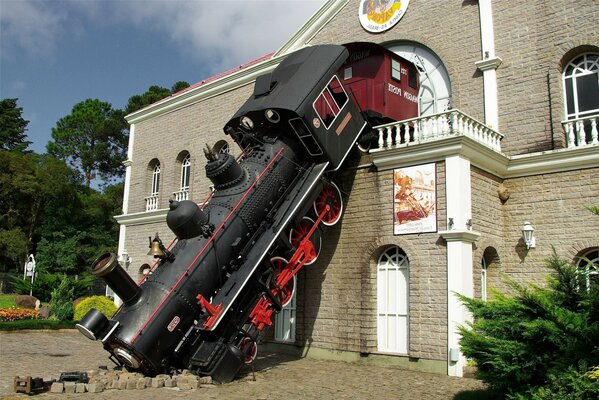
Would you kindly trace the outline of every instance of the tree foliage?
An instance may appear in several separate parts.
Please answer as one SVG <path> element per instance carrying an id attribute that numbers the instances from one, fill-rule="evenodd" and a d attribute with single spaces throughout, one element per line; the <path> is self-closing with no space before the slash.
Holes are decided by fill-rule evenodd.
<path id="1" fill-rule="evenodd" d="M 140 95 L 133 95 L 129 100 L 125 110 L 125 114 L 130 114 L 147 106 L 165 98 L 190 86 L 187 82 L 182 81 L 178 81 L 169 89 L 156 85 L 150 86 L 146 92 Z"/>
<path id="2" fill-rule="evenodd" d="M 52 130 L 52 139 L 47 146 L 48 153 L 62 160 L 83 173 L 86 186 L 90 187 L 91 181 L 99 175 L 103 180 L 109 182 L 120 177 L 125 173 L 122 163 L 125 159 L 128 140 L 128 133 L 123 111 L 112 108 L 111 104 L 95 99 L 88 99 L 75 105 L 72 110 L 71 114 L 60 119 Z"/>
<path id="3" fill-rule="evenodd" d="M 22 108 L 17 106 L 17 99 L 13 98 L 9 98 L 0 100 L 0 148 L 7 150 L 14 150 L 24 152 L 31 142 L 26 140 L 26 132 L 29 121 L 25 120 L 22 116 Z"/>
<path id="4" fill-rule="evenodd" d="M 592 393 L 599 393 L 599 382 L 590 380 L 584 375 L 589 368 L 599 365 L 599 284 L 592 284 L 589 291 L 579 283 L 584 281 L 582 274 L 572 263 L 559 258 L 555 252 L 546 264 L 552 272 L 546 288 L 535 286 L 525 286 L 511 282 L 516 295 L 512 297 L 497 293 L 491 301 L 476 300 L 460 296 L 461 300 L 474 316 L 474 323 L 460 329 L 462 350 L 466 357 L 476 360 L 479 377 L 495 388 L 514 398 L 532 398 L 560 385 L 555 382 L 566 370 L 577 376 L 581 387 L 588 385 Z"/>

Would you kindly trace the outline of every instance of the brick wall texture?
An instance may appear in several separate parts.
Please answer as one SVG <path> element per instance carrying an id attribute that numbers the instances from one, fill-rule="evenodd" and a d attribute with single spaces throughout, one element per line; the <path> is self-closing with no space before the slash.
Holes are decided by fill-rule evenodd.
<path id="1" fill-rule="evenodd" d="M 393 171 L 376 171 L 373 167 L 349 167 L 340 174 L 339 183 L 346 201 L 344 216 L 339 224 L 327 230 L 319 260 L 300 273 L 298 286 L 296 344 L 332 350 L 371 353 L 377 353 L 377 261 L 382 252 L 390 246 L 399 246 L 409 258 L 409 356 L 417 358 L 443 361 L 447 359 L 447 257 L 445 241 L 436 233 L 393 236 Z M 483 257 L 487 260 L 489 286 L 505 291 L 504 275 L 521 282 L 542 282 L 547 272 L 542 263 L 554 249 L 571 260 L 583 250 L 599 246 L 596 218 L 582 207 L 586 204 L 599 205 L 599 168 L 504 179 L 472 166 L 471 177 L 473 230 L 481 233 L 473 252 L 475 296 L 481 296 L 480 268 Z M 598 50 L 596 22 L 599 18 L 599 8 L 594 0 L 564 1 L 493 1 L 496 53 L 504 61 L 498 70 L 499 131 L 503 134 L 502 152 L 515 155 L 564 147 L 564 137 L 560 122 L 564 116 L 561 74 L 563 66 L 582 50 Z M 385 44 L 412 42 L 422 44 L 438 55 L 449 73 L 452 92 L 452 106 L 484 122 L 483 76 L 473 63 L 482 59 L 478 1 L 434 1 L 412 0 L 404 17 L 393 29 L 381 34 L 369 34 L 358 22 L 358 0 L 353 0 L 311 39 L 310 44 L 368 41 Z M 208 192 L 208 181 L 204 173 L 203 147 L 225 137 L 221 129 L 252 91 L 251 84 L 136 124 L 131 173 L 129 213 L 145 212 L 144 198 L 150 193 L 151 161 L 158 158 L 162 167 L 159 209 L 166 209 L 169 199 L 179 186 L 180 168 L 176 158 L 186 150 L 192 157 L 191 199 L 201 204 Z M 158 231 L 166 245 L 174 238 L 164 222 L 127 226 L 125 246 L 132 259 L 128 272 L 136 277 L 142 264 L 154 261 L 147 254 L 148 238 Z M 436 162 L 437 180 L 437 218 L 439 231 L 446 230 L 445 163 Z M 529 220 L 535 228 L 537 247 L 527 251 L 521 238 L 521 226 Z M 500 187 L 510 193 L 508 200 L 502 202 L 497 195 Z"/>

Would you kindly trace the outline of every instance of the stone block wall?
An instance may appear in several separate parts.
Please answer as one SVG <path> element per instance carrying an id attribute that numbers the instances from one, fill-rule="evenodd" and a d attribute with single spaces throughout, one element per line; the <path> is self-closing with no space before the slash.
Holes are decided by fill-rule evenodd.
<path id="1" fill-rule="evenodd" d="M 409 259 L 409 353 L 411 357 L 441 360 L 446 359 L 447 325 L 447 305 L 446 248 L 438 233 L 430 233 L 395 236 L 393 232 L 393 171 L 374 172 L 364 168 L 345 172 L 340 182 L 342 190 L 346 193 L 344 216 L 338 225 L 327 229 L 323 237 L 323 248 L 317 262 L 306 268 L 299 278 L 297 342 L 302 345 L 334 350 L 370 353 L 377 353 L 377 261 L 383 251 L 390 246 L 397 245 L 405 251 Z M 445 172 L 444 163 L 437 163 L 437 217 L 440 230 L 445 229 Z"/>

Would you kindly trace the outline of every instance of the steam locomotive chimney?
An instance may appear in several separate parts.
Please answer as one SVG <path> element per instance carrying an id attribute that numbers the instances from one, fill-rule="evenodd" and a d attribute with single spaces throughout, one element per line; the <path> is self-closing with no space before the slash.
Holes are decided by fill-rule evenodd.
<path id="1" fill-rule="evenodd" d="M 104 280 L 108 286 L 112 289 L 117 296 L 122 299 L 125 304 L 131 304 L 138 298 L 141 293 L 141 289 L 139 287 L 118 263 L 116 254 L 112 253 L 105 253 L 93 262 L 91 267 L 93 275 Z"/>
<path id="2" fill-rule="evenodd" d="M 222 190 L 233 186 L 240 182 L 243 178 L 244 174 L 242 169 L 233 156 L 227 153 L 217 153 L 212 149 L 207 146 L 207 148 L 203 150 L 208 161 L 206 165 L 206 175 L 214 185 L 217 190 Z"/>

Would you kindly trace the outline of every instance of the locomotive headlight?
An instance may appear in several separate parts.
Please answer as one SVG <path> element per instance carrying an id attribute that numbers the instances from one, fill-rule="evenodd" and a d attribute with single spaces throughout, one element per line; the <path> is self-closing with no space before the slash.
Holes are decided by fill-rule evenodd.
<path id="1" fill-rule="evenodd" d="M 241 116 L 240 122 L 243 127 L 249 130 L 253 129 L 254 125 L 254 122 L 249 117 L 245 116 L 243 116 L 242 118 Z"/>
<path id="2" fill-rule="evenodd" d="M 272 123 L 278 123 L 280 120 L 280 116 L 275 110 L 271 109 L 267 109 L 265 112 L 265 116 L 268 121 Z"/>
<path id="3" fill-rule="evenodd" d="M 134 369 L 138 369 L 139 368 L 141 364 L 139 362 L 130 352 L 125 349 L 121 347 L 117 347 L 114 351 L 114 354 L 118 360 L 127 366 Z"/>

